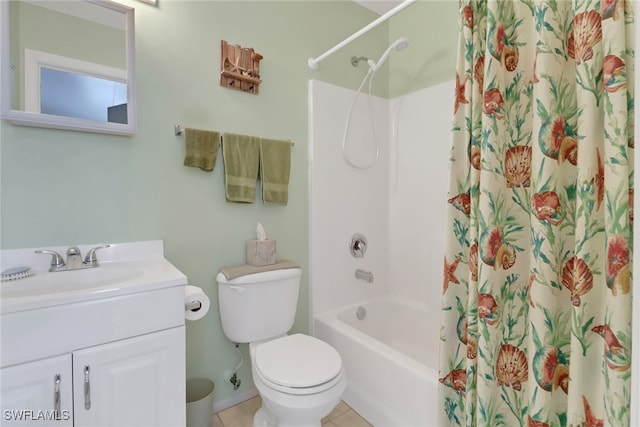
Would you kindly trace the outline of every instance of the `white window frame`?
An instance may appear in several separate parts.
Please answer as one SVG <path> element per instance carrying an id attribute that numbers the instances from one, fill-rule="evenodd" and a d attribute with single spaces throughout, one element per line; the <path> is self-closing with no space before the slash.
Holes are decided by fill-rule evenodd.
<path id="1" fill-rule="evenodd" d="M 41 93 L 41 68 L 43 67 L 78 74 L 121 82 L 127 85 L 127 72 L 126 70 L 62 56 L 46 52 L 25 48 L 24 53 L 24 67 L 25 71 L 24 80 L 25 111 L 37 113 L 41 113 L 40 95 Z"/>

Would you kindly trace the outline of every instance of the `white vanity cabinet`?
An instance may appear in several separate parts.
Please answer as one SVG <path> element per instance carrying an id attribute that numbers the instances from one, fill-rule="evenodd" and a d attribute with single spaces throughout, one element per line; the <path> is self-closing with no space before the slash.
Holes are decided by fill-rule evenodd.
<path id="1" fill-rule="evenodd" d="M 2 418 L 0 422 L 1 426 L 22 426 L 34 424 L 41 426 L 72 426 L 73 422 L 71 408 L 72 396 L 72 354 L 65 355 L 4 368 L 0 370 Z"/>
<path id="2" fill-rule="evenodd" d="M 45 426 L 136 426 L 180 426 L 184 424 L 184 374 L 184 327 L 179 327 L 84 349 L 65 355 L 0 369 L 0 378 L 2 386 L 2 426 L 27 425 L 35 424 Z"/>
<path id="3" fill-rule="evenodd" d="M 184 327 L 181 327 L 77 351 L 73 353 L 74 426 L 182 426 L 185 422 L 184 414 L 185 398 L 183 390 L 185 386 L 184 369 Z"/>
<path id="4" fill-rule="evenodd" d="M 184 286 L 187 282 L 186 277 L 161 256 L 162 246 L 157 243 L 147 259 L 100 265 L 92 272 L 95 276 L 92 289 L 73 284 L 77 272 L 46 273 L 9 283 L 15 288 L 2 287 L 0 322 L 0 426 L 176 427 L 185 425 L 186 409 Z M 57 286 L 58 280 L 61 287 L 72 283 L 75 288 L 43 296 L 30 290 L 37 286 Z M 128 252 L 141 256 L 137 246 Z"/>

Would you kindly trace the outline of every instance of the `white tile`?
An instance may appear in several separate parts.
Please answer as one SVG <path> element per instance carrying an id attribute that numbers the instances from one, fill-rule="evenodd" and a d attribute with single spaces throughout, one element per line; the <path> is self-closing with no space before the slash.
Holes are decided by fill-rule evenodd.
<path id="1" fill-rule="evenodd" d="M 259 395 L 253 398 L 219 412 L 213 416 L 213 427 L 252 427 L 253 423 L 253 416 L 263 403 Z M 322 419 L 322 427 L 372 427 L 369 423 L 345 403 L 341 401 L 327 416 Z"/>
<path id="2" fill-rule="evenodd" d="M 261 400 L 259 396 L 256 397 L 224 410 L 214 415 L 213 422 L 213 427 L 252 427 L 254 413 L 261 407 Z M 323 418 L 322 423 L 322 427 L 370 427 L 372 426 L 345 403 L 342 400 L 331 412 L 327 417 Z"/>
<path id="3" fill-rule="evenodd" d="M 224 427 L 251 427 L 253 423 L 253 416 L 261 406 L 261 400 L 259 396 L 255 397 L 218 413 L 218 415 Z"/>
<path id="4" fill-rule="evenodd" d="M 336 406 L 323 420 L 323 422 L 334 418 L 338 416 L 351 409 L 344 401 L 340 401 Z"/>
<path id="5" fill-rule="evenodd" d="M 212 427 L 224 427 L 223 423 L 222 422 L 218 416 L 219 415 L 214 414 L 213 416 L 213 420 Z"/>
<path id="6" fill-rule="evenodd" d="M 371 425 L 363 418 L 353 410 L 348 410 L 348 411 L 331 420 L 336 427 L 371 427 Z"/>

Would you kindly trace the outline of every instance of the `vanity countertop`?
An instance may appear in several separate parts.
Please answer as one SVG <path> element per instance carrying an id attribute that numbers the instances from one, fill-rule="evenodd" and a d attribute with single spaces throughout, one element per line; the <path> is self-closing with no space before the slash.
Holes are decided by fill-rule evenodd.
<path id="1" fill-rule="evenodd" d="M 0 271 L 21 266 L 28 266 L 34 274 L 30 277 L 0 283 L 0 313 L 3 314 L 106 298 L 164 288 L 184 285 L 188 282 L 186 276 L 164 258 L 164 252 L 162 240 L 113 244 L 97 252 L 100 267 L 58 272 L 48 272 L 52 255 L 36 254 L 35 249 L 44 249 L 56 251 L 64 258 L 68 247 L 55 247 L 0 250 Z M 77 245 L 83 255 L 92 248 L 100 245 Z"/>

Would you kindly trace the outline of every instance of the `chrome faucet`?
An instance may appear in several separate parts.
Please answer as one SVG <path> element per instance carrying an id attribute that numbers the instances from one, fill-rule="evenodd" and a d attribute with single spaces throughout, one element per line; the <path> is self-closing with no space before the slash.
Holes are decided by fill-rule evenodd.
<path id="1" fill-rule="evenodd" d="M 366 281 L 371 284 L 374 280 L 373 272 L 369 271 L 365 271 L 361 269 L 356 269 L 355 273 L 355 277 Z"/>
<path id="2" fill-rule="evenodd" d="M 67 255 L 66 268 L 68 270 L 74 270 L 82 268 L 82 259 L 81 252 L 79 248 L 75 246 L 68 248 L 66 255 Z"/>
<path id="3" fill-rule="evenodd" d="M 108 244 L 95 247 L 89 250 L 83 261 L 82 258 L 80 248 L 74 246 L 67 249 L 67 258 L 66 263 L 63 259 L 62 256 L 55 251 L 49 250 L 36 250 L 35 254 L 47 254 L 52 255 L 52 258 L 49 270 L 51 272 L 68 271 L 87 268 L 92 268 L 99 267 L 99 263 L 95 254 L 96 250 L 110 247 L 112 245 Z"/>

